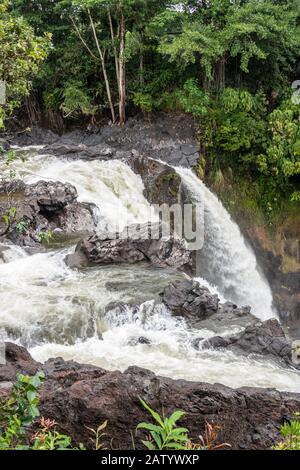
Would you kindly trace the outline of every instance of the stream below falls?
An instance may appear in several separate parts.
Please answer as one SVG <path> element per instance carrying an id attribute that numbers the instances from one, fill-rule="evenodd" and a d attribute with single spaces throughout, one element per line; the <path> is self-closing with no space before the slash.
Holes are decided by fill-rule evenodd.
<path id="1" fill-rule="evenodd" d="M 212 322 L 211 328 L 195 329 L 187 325 L 184 319 L 174 316 L 162 305 L 157 303 L 158 294 L 171 281 L 184 278 L 184 274 L 167 269 L 158 269 L 147 264 L 102 266 L 75 270 L 66 267 L 63 257 L 74 250 L 74 246 L 66 245 L 30 256 L 20 247 L 10 245 L 5 253 L 6 263 L 0 265 L 0 330 L 2 339 L 9 339 L 26 346 L 37 361 L 59 356 L 80 362 L 93 364 L 111 370 L 124 370 L 129 366 L 136 365 L 165 376 L 212 383 L 222 383 L 231 387 L 249 386 L 270 387 L 295 392 L 300 390 L 300 373 L 280 367 L 271 362 L 238 356 L 229 351 L 197 350 L 192 345 L 194 339 L 211 337 L 217 334 L 224 336 L 239 332 L 239 327 L 219 330 Z M 201 283 L 205 285 L 222 300 L 230 300 L 242 305 L 251 305 L 253 313 L 263 320 L 277 315 L 272 306 L 272 294 L 268 284 L 259 271 L 254 254 L 247 246 L 238 228 L 220 202 L 190 170 L 178 169 L 180 176 L 195 200 L 204 197 L 205 215 L 205 240 L 201 255 Z M 98 207 L 97 215 L 99 228 L 147 221 L 152 210 L 143 194 L 143 182 L 126 164 L 116 160 L 106 162 L 62 159 L 46 155 L 39 155 L 34 147 L 21 150 L 27 155 L 24 162 L 16 160 L 13 165 L 18 176 L 30 183 L 45 179 L 72 183 L 77 189 L 80 201 L 95 203 Z M 114 301 L 140 305 L 117 310 L 107 308 Z M 0 170 L 2 174 L 9 171 L 4 163 Z"/>

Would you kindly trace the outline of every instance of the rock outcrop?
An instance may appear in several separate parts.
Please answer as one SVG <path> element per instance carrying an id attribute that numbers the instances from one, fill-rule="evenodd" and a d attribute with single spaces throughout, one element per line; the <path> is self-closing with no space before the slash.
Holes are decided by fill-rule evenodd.
<path id="1" fill-rule="evenodd" d="M 46 381 L 41 390 L 41 403 L 40 408 L 42 416 L 53 419 L 58 422 L 60 431 L 70 434 L 76 444 L 82 442 L 90 448 L 92 444 L 86 427 L 95 428 L 108 419 L 108 429 L 107 446 L 111 446 L 111 438 L 114 449 L 132 449 L 131 430 L 134 434 L 137 424 L 143 421 L 149 421 L 149 417 L 139 402 L 140 396 L 153 408 L 168 415 L 176 409 L 180 409 L 186 412 L 180 423 L 187 426 L 193 439 L 199 440 L 199 435 L 203 434 L 206 422 L 217 424 L 222 427 L 217 442 L 227 442 L 235 449 L 269 449 L 279 438 L 279 428 L 287 420 L 291 419 L 294 411 L 300 409 L 300 395 L 256 388 L 243 388 L 235 390 L 218 384 L 197 383 L 158 377 L 149 371 L 135 367 L 131 367 L 123 373 L 117 371 L 109 372 L 99 368 L 65 361 L 61 359 L 51 359 L 43 365 L 36 363 L 23 348 L 7 343 L 6 348 L 7 364 L 0 366 L 0 390 L 2 395 L 7 395 L 17 372 L 21 371 L 27 374 L 32 374 L 41 369 L 46 373 Z M 141 448 L 141 439 L 146 436 L 139 434 L 134 438 L 137 449 Z"/>
<path id="2" fill-rule="evenodd" d="M 215 349 L 224 348 L 229 349 L 235 353 L 248 356 L 253 355 L 262 356 L 267 359 L 273 359 L 282 363 L 283 366 L 290 366 L 294 368 L 300 368 L 292 359 L 292 349 L 293 347 L 291 341 L 287 339 L 279 323 L 276 319 L 271 319 L 264 322 L 258 322 L 251 325 L 247 326 L 245 330 L 240 334 L 228 337 L 214 337 L 201 343 L 201 349 L 211 348 Z"/>
<path id="3" fill-rule="evenodd" d="M 179 280 L 169 284 L 160 295 L 162 301 L 173 314 L 181 316 L 185 318 L 189 324 L 195 328 L 222 329 L 224 326 L 227 330 L 233 327 L 245 327 L 258 321 L 257 318 L 251 314 L 250 307 L 239 307 L 231 302 L 227 302 L 223 304 L 220 303 L 217 295 L 212 295 L 207 288 L 200 285 L 198 282 L 191 279 L 183 281 Z"/>
<path id="4" fill-rule="evenodd" d="M 168 285 L 161 294 L 162 302 L 176 315 L 192 318 L 196 318 L 201 320 L 214 314 L 218 311 L 219 300 L 217 295 L 212 295 L 206 287 L 202 287 L 199 283 L 191 280 L 184 281 L 177 281 Z"/>
<path id="5" fill-rule="evenodd" d="M 152 159 L 142 156 L 135 152 L 133 152 L 131 156 L 125 160 L 126 162 L 136 174 L 140 175 L 145 186 L 144 195 L 150 204 L 167 204 L 171 206 L 179 202 L 180 189 L 181 185 L 181 179 L 174 169 L 168 165 Z"/>
<path id="6" fill-rule="evenodd" d="M 115 234 L 94 235 L 79 242 L 74 253 L 66 257 L 67 264 L 71 267 L 77 267 L 91 265 L 102 265 L 114 263 L 127 263 L 131 264 L 143 261 L 147 261 L 158 267 L 165 267 L 169 266 L 191 272 L 192 266 L 191 254 L 187 249 L 184 242 L 176 237 L 170 236 L 166 238 L 160 236 L 160 226 L 152 223 L 150 231 L 148 223 L 139 225 L 133 225 L 125 228 L 118 238 Z"/>
<path id="7" fill-rule="evenodd" d="M 275 318 L 262 322 L 252 315 L 249 307 L 239 307 L 229 302 L 224 304 L 220 303 L 217 295 L 212 295 L 207 288 L 192 280 L 178 280 L 168 285 L 160 295 L 162 303 L 175 315 L 182 316 L 193 328 L 206 328 L 217 331 L 222 331 L 222 326 L 226 327 L 227 332 L 236 327 L 242 328 L 242 332 L 235 335 L 217 335 L 205 341 L 201 338 L 195 339 L 193 344 L 196 349 L 226 349 L 241 355 L 256 355 L 268 359 L 272 359 L 286 367 L 300 368 L 292 359 L 292 352 L 293 346 L 291 340 L 287 338 L 280 324 Z"/>
<path id="8" fill-rule="evenodd" d="M 193 119 L 185 114 L 172 116 L 164 114 L 156 114 L 154 123 L 140 116 L 128 119 L 124 127 L 112 126 L 104 126 L 100 128 L 89 128 L 85 131 L 77 130 L 59 136 L 48 130 L 35 127 L 28 131 L 18 134 L 11 139 L 12 144 L 23 146 L 37 144 L 35 145 L 47 144 L 47 152 L 54 155 L 67 156 L 71 158 L 96 158 L 100 156 L 104 160 L 108 155 L 99 155 L 106 149 L 110 149 L 114 154 L 113 158 L 123 158 L 134 150 L 140 154 L 154 159 L 163 161 L 171 165 L 190 167 L 196 166 L 199 158 L 197 145 L 194 137 L 195 133 Z M 45 148 L 41 151 L 45 154 Z"/>
<path id="9" fill-rule="evenodd" d="M 77 191 L 75 187 L 67 183 L 63 183 L 50 181 L 42 181 L 32 184 L 26 184 L 20 180 L 14 180 L 0 183 L 0 211 L 2 215 L 0 223 L 0 233 L 2 239 L 7 239 L 20 246 L 36 246 L 40 241 L 40 235 L 42 232 L 55 231 L 65 235 L 77 234 L 78 236 L 94 232 L 96 225 L 94 218 L 92 204 L 79 203 L 77 200 Z"/>

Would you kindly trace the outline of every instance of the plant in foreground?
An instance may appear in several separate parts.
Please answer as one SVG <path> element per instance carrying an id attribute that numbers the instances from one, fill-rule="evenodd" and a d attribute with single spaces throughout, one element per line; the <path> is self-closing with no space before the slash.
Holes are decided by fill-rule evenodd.
<path id="1" fill-rule="evenodd" d="M 137 430 L 141 429 L 149 431 L 150 439 L 141 441 L 148 450 L 216 450 L 231 446 L 228 444 L 215 444 L 220 430 L 220 426 L 213 425 L 206 423 L 205 435 L 200 437 L 200 443 L 193 443 L 189 436 L 189 432 L 187 428 L 181 427 L 177 427 L 177 422 L 186 414 L 182 411 L 176 411 L 168 418 L 162 417 L 156 412 L 144 401 L 140 399 L 143 406 L 149 413 L 157 424 L 147 423 L 143 422 L 137 426 Z"/>
<path id="2" fill-rule="evenodd" d="M 30 438 L 30 430 L 35 421 L 40 415 L 38 407 L 39 403 L 38 391 L 44 380 L 44 372 L 39 372 L 33 377 L 31 377 L 20 374 L 17 376 L 17 380 L 13 387 L 12 393 L 8 399 L 2 401 L 2 405 L 0 415 L 0 450 L 70 450 L 68 449 L 79 450 L 72 448 L 71 437 L 56 432 L 56 422 L 41 417 L 40 424 L 40 429 Z M 79 449 L 84 448 L 80 445 Z"/>
<path id="3" fill-rule="evenodd" d="M 300 415 L 299 411 L 294 414 L 295 419 L 291 420 L 290 422 L 286 422 L 285 424 L 281 426 L 280 433 L 283 439 L 275 446 L 274 445 L 273 450 L 300 450 L 300 421 L 299 419 Z"/>

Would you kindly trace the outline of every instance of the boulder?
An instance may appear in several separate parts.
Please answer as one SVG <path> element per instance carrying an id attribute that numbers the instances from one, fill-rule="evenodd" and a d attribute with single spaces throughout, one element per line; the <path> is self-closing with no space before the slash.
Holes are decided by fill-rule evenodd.
<path id="1" fill-rule="evenodd" d="M 114 263 L 137 263 L 143 261 L 147 261 L 158 267 L 166 267 L 168 266 L 184 270 L 191 271 L 192 267 L 191 254 L 187 249 L 183 241 L 172 236 L 165 238 L 159 237 L 159 225 L 153 224 L 150 233 L 148 224 L 142 224 L 140 225 L 133 225 L 125 228 L 123 232 L 117 238 L 117 234 L 106 234 L 102 236 L 98 234 L 92 236 L 84 239 L 79 242 L 74 253 L 66 257 L 66 263 L 71 267 L 79 267 L 83 265 L 102 265 Z"/>
<path id="2" fill-rule="evenodd" d="M 141 405 L 139 397 L 143 398 L 153 409 L 168 416 L 175 410 L 182 410 L 186 413 L 180 421 L 181 425 L 188 428 L 193 439 L 199 443 L 199 435 L 203 435 L 206 422 L 221 426 L 217 442 L 230 444 L 233 449 L 247 449 L 251 450 L 270 449 L 279 439 L 279 429 L 284 422 L 292 418 L 294 410 L 300 410 L 300 395 L 256 388 L 233 389 L 217 384 L 197 383 L 160 377 L 149 371 L 136 367 L 131 367 L 123 373 L 116 371 L 108 371 L 92 366 L 78 364 L 72 361 L 67 363 L 62 358 L 48 360 L 43 366 L 35 362 L 24 349 L 19 346 L 8 344 L 7 349 L 8 366 L 0 366 L 0 390 L 7 395 L 9 391 L 9 384 L 19 371 L 32 374 L 42 368 L 46 375 L 45 383 L 40 392 L 40 405 L 41 415 L 56 421 L 60 431 L 71 436 L 76 444 L 83 443 L 90 449 L 93 444 L 87 427 L 95 429 L 108 419 L 107 436 L 102 440 L 105 446 L 123 450 L 133 449 L 131 431 L 135 433 L 137 423 L 151 421 L 150 417 Z M 146 436 L 140 431 L 135 437 L 136 449 L 142 448 L 141 440 Z"/>
<path id="3" fill-rule="evenodd" d="M 216 313 L 218 309 L 219 300 L 217 295 L 212 295 L 206 287 L 202 287 L 199 283 L 192 280 L 187 280 L 183 281 L 176 281 L 170 284 L 166 287 L 161 295 L 162 302 L 176 315 L 187 317 L 195 317 L 198 319 L 203 319 Z"/>
<path id="4" fill-rule="evenodd" d="M 75 233 L 79 236 L 90 233 L 93 233 L 96 227 L 96 222 L 94 216 L 94 204 L 79 203 L 77 200 L 77 190 L 72 184 L 50 181 L 42 181 L 32 184 L 26 184 L 22 181 L 18 180 L 14 180 L 0 183 L 0 213 L 7 216 L 0 219 L 0 236 L 4 239 L 9 240 L 18 245 L 23 246 L 29 246 L 33 247 L 39 245 L 40 241 L 39 233 L 48 231 L 57 232 L 68 236 Z"/>
<path id="5" fill-rule="evenodd" d="M 243 355 L 248 355 L 252 354 L 275 360 L 281 362 L 284 366 L 288 365 L 294 368 L 300 368 L 300 366 L 293 361 L 292 356 L 292 343 L 286 336 L 279 322 L 275 319 L 270 319 L 264 322 L 257 322 L 254 324 L 247 326 L 243 332 L 237 335 L 231 336 L 225 338 L 215 337 L 208 339 L 201 344 L 201 349 L 212 348 L 214 349 L 223 348 L 229 349 L 236 353 Z"/>

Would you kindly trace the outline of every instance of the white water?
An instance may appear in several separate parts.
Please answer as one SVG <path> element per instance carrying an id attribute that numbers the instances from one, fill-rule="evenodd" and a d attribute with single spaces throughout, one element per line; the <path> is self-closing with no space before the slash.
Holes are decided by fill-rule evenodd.
<path id="1" fill-rule="evenodd" d="M 215 286 L 222 297 L 239 305 L 250 305 L 254 314 L 263 320 L 276 316 L 276 313 L 272 307 L 272 294 L 268 283 L 258 269 L 256 258 L 252 250 L 247 246 L 238 226 L 232 219 L 220 201 L 191 170 L 181 168 L 177 170 L 188 189 L 194 202 L 204 202 L 204 244 L 198 259 L 198 265 L 199 275 Z"/>
<path id="2" fill-rule="evenodd" d="M 0 264 L 0 329 L 6 336 L 29 347 L 35 359 L 42 361 L 58 356 L 108 368 L 124 370 L 132 364 L 148 368 L 161 375 L 192 380 L 223 383 L 232 387 L 247 386 L 275 387 L 281 390 L 298 391 L 300 386 L 300 373 L 284 370 L 270 362 L 260 362 L 251 358 L 238 357 L 229 352 L 213 351 L 198 351 L 192 347 L 192 341 L 197 338 L 207 338 L 215 335 L 217 331 L 191 329 L 183 320 L 173 316 L 161 305 L 154 305 L 153 299 L 172 280 L 180 278 L 181 274 L 152 268 L 147 265 L 129 266 L 110 266 L 74 271 L 66 266 L 63 259 L 69 249 L 62 249 L 29 257 L 17 247 L 12 247 L 7 255 L 7 264 Z M 117 161 L 106 162 L 62 161 L 50 156 L 36 156 L 32 155 L 24 164 L 17 163 L 16 168 L 27 181 L 36 181 L 42 177 L 68 181 L 76 185 L 81 200 L 98 203 L 106 223 L 113 225 L 116 220 L 138 222 L 144 222 L 149 215 L 149 206 L 143 195 L 143 185 L 140 178 L 133 174 L 127 166 Z M 224 271 L 224 280 L 238 290 L 242 281 L 235 278 L 238 272 L 246 280 L 249 291 L 242 292 L 246 300 L 252 299 L 249 285 L 249 268 L 254 280 L 262 287 L 264 282 L 255 268 L 255 259 L 242 240 L 237 228 L 212 194 L 206 189 L 205 196 L 209 203 L 207 208 L 219 210 L 215 215 L 208 213 L 207 219 L 216 239 L 206 238 L 212 247 L 206 246 L 206 257 L 216 248 L 216 260 L 223 259 L 228 265 L 227 278 Z M 241 251 L 237 250 L 248 274 L 238 271 L 230 257 L 234 252 L 229 240 L 224 238 L 225 250 L 223 255 L 218 243 L 222 243 L 222 237 L 214 226 L 218 214 L 223 217 L 221 231 L 232 230 Z M 117 301 L 143 303 L 139 309 L 126 308 L 123 312 L 107 309 L 108 304 Z M 196 196 L 195 179 L 186 173 L 184 179 Z M 213 289 L 220 292 L 226 291 L 218 276 Z M 148 339 L 151 344 L 141 344 L 136 340 L 141 337 Z M 232 334 L 238 331 L 238 326 L 230 331 L 221 331 L 222 335 Z M 267 306 L 268 294 L 261 295 Z M 205 283 L 211 288 L 208 278 L 203 274 Z M 230 278 L 230 268 L 233 264 L 234 276 Z M 210 263 L 217 267 L 213 258 Z M 246 254 L 248 261 L 244 265 Z M 181 176 L 186 172 L 180 170 Z"/>

